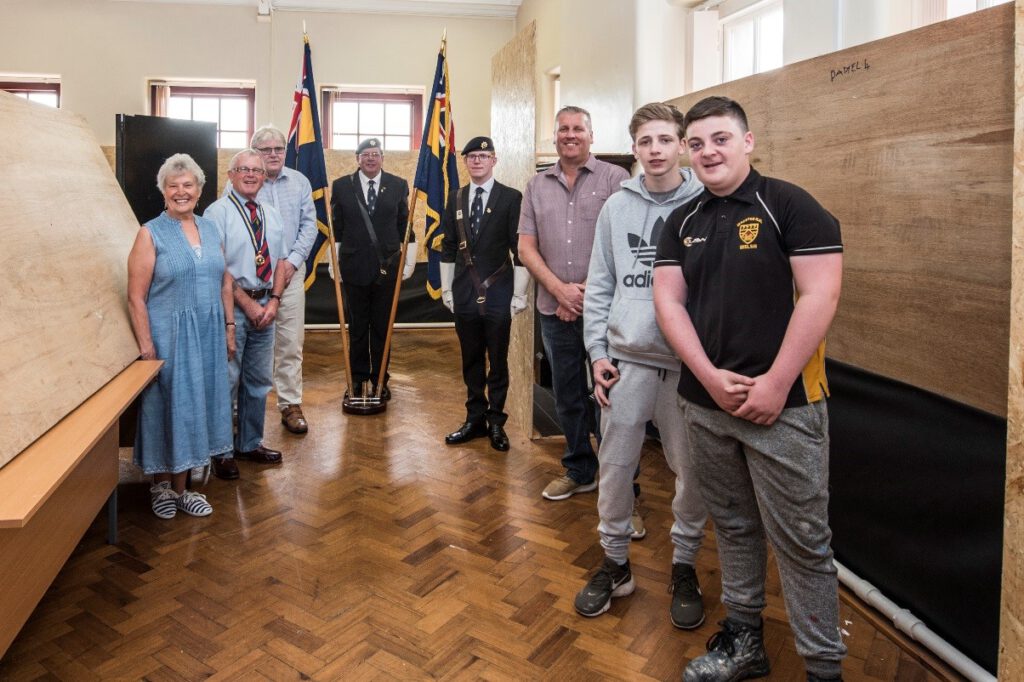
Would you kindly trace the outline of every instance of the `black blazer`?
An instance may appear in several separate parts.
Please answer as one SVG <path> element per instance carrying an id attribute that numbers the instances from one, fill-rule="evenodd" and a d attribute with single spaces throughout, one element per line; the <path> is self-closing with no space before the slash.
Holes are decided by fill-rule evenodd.
<path id="1" fill-rule="evenodd" d="M 380 275 L 378 253 L 367 231 L 360 207 L 367 208 L 357 170 L 354 174 L 340 177 L 333 182 L 331 197 L 332 218 L 335 237 L 340 244 L 340 268 L 343 281 L 349 284 L 364 286 L 374 283 Z M 390 258 L 399 252 L 405 233 L 409 214 L 408 201 L 410 188 L 405 180 L 382 170 L 376 179 L 379 183 L 377 199 L 374 214 L 370 217 L 384 256 Z M 388 272 L 392 273 L 399 260 L 396 256 L 389 261 Z M 410 235 L 410 241 L 414 241 L 414 236 Z"/>
<path id="2" fill-rule="evenodd" d="M 488 198 L 477 239 L 474 243 L 469 235 L 469 220 L 472 197 L 471 185 L 464 186 L 462 207 L 464 221 L 476 270 L 482 282 L 511 258 L 513 262 L 487 290 L 487 309 L 508 313 L 514 286 L 513 265 L 521 265 L 517 252 L 518 228 L 522 198 L 520 191 L 495 181 Z M 452 190 L 442 221 L 445 234 L 442 244 L 442 262 L 456 263 L 453 285 L 453 297 L 457 313 L 475 313 L 479 311 L 476 301 L 477 293 L 463 256 L 458 251 L 459 240 L 456 222 L 456 204 L 457 190 Z"/>

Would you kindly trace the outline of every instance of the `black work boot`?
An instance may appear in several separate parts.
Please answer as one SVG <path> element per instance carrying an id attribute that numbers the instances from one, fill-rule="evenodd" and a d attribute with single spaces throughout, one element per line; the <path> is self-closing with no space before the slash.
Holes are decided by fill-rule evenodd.
<path id="1" fill-rule="evenodd" d="M 767 676 L 771 670 L 764 646 L 763 633 L 763 625 L 755 627 L 727 619 L 718 623 L 723 627 L 707 641 L 708 653 L 692 660 L 685 668 L 683 678 L 684 682 L 735 682 L 739 680 Z"/>

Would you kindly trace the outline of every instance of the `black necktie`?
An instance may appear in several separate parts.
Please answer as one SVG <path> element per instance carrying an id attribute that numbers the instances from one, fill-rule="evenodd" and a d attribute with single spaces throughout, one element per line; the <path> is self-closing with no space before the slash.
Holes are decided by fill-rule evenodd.
<path id="1" fill-rule="evenodd" d="M 255 252 L 256 274 L 263 282 L 269 282 L 272 277 L 272 266 L 270 259 L 269 249 L 263 231 L 263 227 L 258 215 L 258 205 L 252 201 L 247 201 L 246 206 L 250 214 L 250 221 L 252 228 L 255 245 Z"/>
<path id="2" fill-rule="evenodd" d="M 470 222 L 472 237 L 475 242 L 478 235 L 481 223 L 483 210 L 482 197 L 484 190 L 482 187 L 477 187 L 474 199 L 471 208 Z"/>
<path id="3" fill-rule="evenodd" d="M 377 193 L 374 186 L 376 182 L 373 180 L 368 180 L 367 203 L 368 211 L 371 215 L 374 213 L 377 197 Z"/>

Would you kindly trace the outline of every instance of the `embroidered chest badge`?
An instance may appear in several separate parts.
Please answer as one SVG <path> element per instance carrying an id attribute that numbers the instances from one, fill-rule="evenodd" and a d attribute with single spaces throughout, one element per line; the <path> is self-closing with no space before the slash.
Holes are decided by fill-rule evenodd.
<path id="1" fill-rule="evenodd" d="M 759 229 L 763 219 L 756 217 L 746 217 L 737 224 L 739 237 L 741 242 L 739 250 L 754 249 L 758 248 L 755 242 L 759 233 Z"/>

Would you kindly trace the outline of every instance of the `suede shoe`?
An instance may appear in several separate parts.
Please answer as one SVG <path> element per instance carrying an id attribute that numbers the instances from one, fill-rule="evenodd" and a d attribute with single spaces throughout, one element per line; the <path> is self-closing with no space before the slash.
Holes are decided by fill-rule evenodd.
<path id="1" fill-rule="evenodd" d="M 504 452 L 509 450 L 510 446 L 509 440 L 501 424 L 491 424 L 489 427 L 489 436 L 491 447 L 496 450 Z"/>
<path id="2" fill-rule="evenodd" d="M 548 484 L 542 492 L 542 497 L 549 500 L 558 501 L 566 499 L 575 494 L 590 492 L 597 489 L 598 485 L 596 480 L 586 484 L 579 483 L 566 474 L 555 479 Z"/>
<path id="3" fill-rule="evenodd" d="M 606 557 L 602 564 L 592 576 L 588 582 L 578 593 L 574 601 L 574 608 L 581 615 L 588 617 L 595 617 L 604 613 L 610 608 L 611 598 L 626 596 L 633 593 L 635 586 L 628 560 L 625 564 L 621 565 Z"/>
<path id="4" fill-rule="evenodd" d="M 670 618 L 673 625 L 681 629 L 695 629 L 703 623 L 705 618 L 701 591 L 699 585 L 697 576 L 693 566 L 681 563 L 672 563 L 672 581 L 668 589 L 672 595 L 670 606 Z"/>
<path id="5" fill-rule="evenodd" d="M 644 521 L 640 511 L 639 501 L 635 499 L 633 509 L 631 514 L 629 530 L 631 540 L 642 540 L 646 535 L 646 530 Z"/>
<path id="6" fill-rule="evenodd" d="M 249 451 L 241 451 L 235 450 L 234 454 L 235 458 L 265 464 L 280 464 L 282 461 L 282 452 L 267 448 L 261 444 L 256 449 Z"/>
<path id="7" fill-rule="evenodd" d="M 282 423 L 288 431 L 294 434 L 304 434 L 308 432 L 308 424 L 305 419 L 300 405 L 296 404 L 286 406 L 281 412 Z"/>
<path id="8" fill-rule="evenodd" d="M 445 436 L 445 443 L 449 445 L 457 445 L 488 435 L 488 430 L 486 424 L 482 422 L 476 422 L 466 421 L 459 429 Z"/>
<path id="9" fill-rule="evenodd" d="M 771 669 L 764 646 L 763 635 L 763 624 L 755 627 L 726 619 L 719 622 L 723 629 L 711 636 L 707 643 L 708 653 L 690 661 L 684 671 L 683 682 L 734 682 L 740 680 L 767 676 Z"/>

